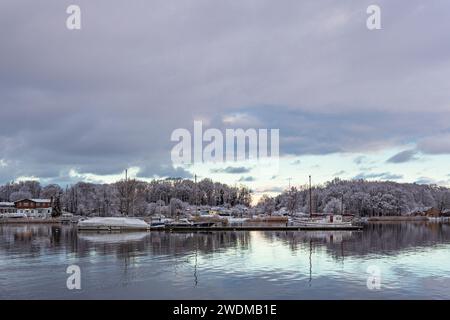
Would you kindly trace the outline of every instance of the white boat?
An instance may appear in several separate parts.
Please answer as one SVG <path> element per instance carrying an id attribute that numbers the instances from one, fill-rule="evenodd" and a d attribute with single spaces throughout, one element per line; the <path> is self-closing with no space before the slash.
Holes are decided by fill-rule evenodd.
<path id="1" fill-rule="evenodd" d="M 165 227 L 165 225 L 170 223 L 174 220 L 173 219 L 167 218 L 163 215 L 156 215 L 152 217 L 151 216 L 150 225 L 153 228 L 161 228 Z"/>
<path id="2" fill-rule="evenodd" d="M 353 220 L 354 223 L 367 223 L 369 219 L 367 218 L 369 217 L 355 217 Z"/>
<path id="3" fill-rule="evenodd" d="M 322 218 L 305 218 L 295 219 L 293 220 L 296 225 L 307 227 L 317 227 L 334 228 L 338 228 L 351 227 L 352 225 L 352 221 L 343 221 L 343 219 L 342 215 L 328 215 Z"/>
<path id="4" fill-rule="evenodd" d="M 166 223 L 166 226 L 173 227 L 190 227 L 194 226 L 194 223 L 185 218 L 182 218 L 168 223 Z"/>
<path id="5" fill-rule="evenodd" d="M 227 217 L 226 220 L 227 220 L 229 224 L 238 224 L 243 223 L 249 220 L 249 218 L 239 218 L 231 217 Z"/>
<path id="6" fill-rule="evenodd" d="M 182 218 L 165 224 L 165 226 L 169 228 L 174 227 L 185 227 L 189 228 L 198 227 L 211 227 L 215 225 L 215 223 L 213 222 L 193 222 L 189 220 L 186 218 Z"/>
<path id="7" fill-rule="evenodd" d="M 218 214 L 218 217 L 223 220 L 226 220 L 228 224 L 238 224 L 246 222 L 250 218 L 246 218 L 234 216 L 229 212 L 222 212 Z"/>
<path id="8" fill-rule="evenodd" d="M 121 231 L 121 230 L 125 231 L 140 230 L 148 230 L 151 226 L 141 219 L 134 218 L 118 217 L 94 217 L 96 218 L 91 218 L 78 222 L 78 230 L 107 230 L 111 231 L 116 230 Z"/>
<path id="9" fill-rule="evenodd" d="M 24 213 L 15 212 L 13 213 L 6 213 L 2 214 L 2 217 L 5 218 L 19 219 L 20 218 L 27 218 L 27 215 Z"/>
<path id="10" fill-rule="evenodd" d="M 215 215 L 210 213 L 210 211 L 202 210 L 201 210 L 198 215 L 199 217 L 204 218 L 214 218 L 217 216 Z"/>

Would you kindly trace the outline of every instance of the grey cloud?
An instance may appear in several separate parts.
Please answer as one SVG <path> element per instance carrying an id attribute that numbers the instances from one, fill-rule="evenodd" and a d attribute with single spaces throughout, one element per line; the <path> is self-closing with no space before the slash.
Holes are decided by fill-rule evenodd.
<path id="1" fill-rule="evenodd" d="M 366 157 L 364 156 L 360 156 L 356 157 L 353 161 L 355 163 L 359 165 L 365 162 L 366 161 Z"/>
<path id="2" fill-rule="evenodd" d="M 221 173 L 234 174 L 238 174 L 247 173 L 251 171 L 251 168 L 243 167 L 234 167 L 228 166 L 230 167 L 215 169 L 210 169 L 211 173 Z"/>
<path id="3" fill-rule="evenodd" d="M 418 145 L 418 149 L 425 153 L 430 154 L 450 154 L 450 133 L 441 133 L 420 139 Z M 449 120 L 448 118 L 447 116 L 447 120 Z"/>
<path id="4" fill-rule="evenodd" d="M 251 176 L 249 176 L 243 177 L 245 176 L 241 177 L 238 181 L 243 182 L 251 182 L 256 180 L 256 178 Z"/>
<path id="5" fill-rule="evenodd" d="M 419 177 L 415 182 L 415 183 L 420 184 L 434 184 L 435 182 L 435 180 L 431 178 L 425 177 Z"/>
<path id="6" fill-rule="evenodd" d="M 353 178 L 354 179 L 370 179 L 389 180 L 398 180 L 403 178 L 403 175 L 393 174 L 388 172 L 384 172 L 382 173 L 360 173 Z"/>
<path id="7" fill-rule="evenodd" d="M 436 118 L 445 117 L 445 113 L 436 114 L 429 111 L 406 118 L 404 114 L 400 112 L 381 113 L 368 110 L 334 113 L 321 113 L 301 111 L 301 107 L 295 110 L 287 106 L 265 106 L 241 108 L 240 112 L 248 114 L 258 118 L 263 128 L 280 128 L 280 154 L 301 155 L 309 154 L 320 155 L 343 152 L 356 152 L 360 153 L 380 150 L 404 144 L 406 140 L 416 139 L 420 137 L 437 131 L 439 127 L 434 129 L 427 126 L 423 126 L 423 122 L 435 122 Z M 366 156 L 361 156 L 354 159 L 355 163 L 362 164 L 365 160 Z"/>
<path id="8" fill-rule="evenodd" d="M 398 153 L 387 160 L 388 163 L 402 163 L 411 161 L 417 159 L 416 154 L 417 156 L 417 151 L 415 150 L 405 150 L 403 151 Z"/>
<path id="9" fill-rule="evenodd" d="M 295 155 L 376 150 L 420 139 L 419 148 L 424 153 L 449 153 L 445 140 L 436 140 L 448 127 L 448 104 L 450 93 L 446 85 L 450 67 L 450 44 L 440 41 L 448 36 L 450 2 L 434 2 L 423 6 L 422 1 L 413 0 L 399 7 L 386 0 L 378 1 L 387 16 L 381 33 L 370 32 L 365 28 L 366 10 L 371 1 L 331 1 L 310 2 L 287 0 L 281 2 L 245 0 L 238 3 L 185 0 L 177 2 L 134 0 L 132 6 L 122 1 L 76 1 L 82 8 L 82 31 L 68 31 L 65 26 L 67 2 L 41 1 L 37 11 L 33 0 L 17 1 L 8 0 L 0 2 L 0 37 L 2 41 L 0 65 L 0 157 L 14 164 L 0 168 L 0 183 L 26 174 L 68 181 L 67 171 L 73 168 L 83 173 L 115 174 L 130 166 L 140 166 L 144 175 L 189 174 L 170 169 L 170 133 L 177 128 L 190 128 L 194 119 L 203 118 L 211 120 L 211 127 L 224 128 L 223 117 L 230 114 L 249 113 L 247 124 L 280 129 L 282 153 Z"/>
<path id="10" fill-rule="evenodd" d="M 148 178 L 149 177 L 162 177 L 183 178 L 192 178 L 193 174 L 183 168 L 179 167 L 175 168 L 171 165 L 158 165 L 154 166 L 145 166 L 138 172 L 138 177 Z"/>

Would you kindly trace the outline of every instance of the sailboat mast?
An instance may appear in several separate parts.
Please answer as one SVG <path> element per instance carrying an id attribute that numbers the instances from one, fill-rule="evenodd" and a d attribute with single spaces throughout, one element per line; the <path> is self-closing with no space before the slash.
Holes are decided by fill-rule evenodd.
<path id="1" fill-rule="evenodd" d="M 309 175 L 309 197 L 310 199 L 309 204 L 310 214 L 310 218 L 312 218 L 312 194 L 311 179 L 311 175 Z"/>

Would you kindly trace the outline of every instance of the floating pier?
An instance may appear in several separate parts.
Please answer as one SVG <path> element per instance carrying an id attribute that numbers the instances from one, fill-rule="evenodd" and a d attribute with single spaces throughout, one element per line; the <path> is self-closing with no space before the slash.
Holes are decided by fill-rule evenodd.
<path id="1" fill-rule="evenodd" d="M 340 227 L 322 226 L 256 226 L 249 226 L 224 226 L 202 227 L 173 226 L 169 226 L 156 228 L 150 228 L 150 231 L 345 231 L 351 231 L 362 230 L 364 226 L 344 226 Z"/>

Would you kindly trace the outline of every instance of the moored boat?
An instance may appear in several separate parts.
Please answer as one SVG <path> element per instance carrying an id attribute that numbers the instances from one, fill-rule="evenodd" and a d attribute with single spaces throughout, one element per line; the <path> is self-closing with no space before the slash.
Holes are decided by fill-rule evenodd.
<path id="1" fill-rule="evenodd" d="M 79 230 L 86 230 L 99 231 L 103 230 L 110 231 L 123 231 L 144 230 L 148 230 L 151 226 L 141 219 L 134 218 L 118 217 L 94 217 L 96 218 L 91 218 L 78 222 L 77 226 Z"/>
<path id="2" fill-rule="evenodd" d="M 194 226 L 194 223 L 185 218 L 182 218 L 180 219 L 166 223 L 166 226 L 171 227 L 190 227 Z"/>
<path id="3" fill-rule="evenodd" d="M 195 222 L 191 221 L 186 218 L 182 218 L 165 224 L 166 229 L 167 228 L 174 228 L 172 227 L 179 228 L 184 228 L 182 227 L 188 228 L 203 227 L 201 228 L 211 227 L 215 225 L 215 223 L 210 221 L 205 221 Z"/>
<path id="4" fill-rule="evenodd" d="M 339 228 L 352 227 L 352 221 L 343 221 L 342 215 L 328 215 L 322 218 L 302 218 L 293 220 L 294 225 L 305 227 L 312 227 Z"/>
<path id="5" fill-rule="evenodd" d="M 229 224 L 240 224 L 245 222 L 249 220 L 249 218 L 241 218 L 233 217 L 229 217 L 225 220 L 227 220 Z"/>
<path id="6" fill-rule="evenodd" d="M 195 222 L 192 224 L 196 227 L 203 227 L 201 228 L 208 227 L 213 227 L 215 224 L 215 222 Z"/>
<path id="7" fill-rule="evenodd" d="M 166 224 L 173 222 L 171 221 L 175 221 L 173 219 L 167 218 L 163 215 L 156 215 L 152 217 L 149 222 L 150 226 L 152 229 L 157 228 L 163 228 L 167 225 Z"/>
<path id="8" fill-rule="evenodd" d="M 163 228 L 167 225 L 166 224 L 165 222 L 151 222 L 150 224 L 150 228 L 154 229 L 159 228 Z"/>

